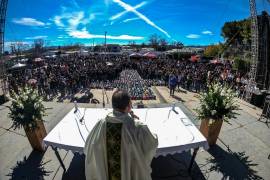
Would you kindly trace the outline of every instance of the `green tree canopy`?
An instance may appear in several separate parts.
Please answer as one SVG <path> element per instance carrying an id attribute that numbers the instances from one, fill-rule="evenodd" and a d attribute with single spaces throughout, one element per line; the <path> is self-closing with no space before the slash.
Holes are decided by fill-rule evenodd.
<path id="1" fill-rule="evenodd" d="M 222 48 L 222 46 L 220 45 L 211 45 L 207 47 L 204 52 L 204 56 L 209 58 L 212 57 L 217 57 L 219 54 Z"/>
<path id="2" fill-rule="evenodd" d="M 250 29 L 251 24 L 249 23 L 251 23 L 250 19 L 245 19 L 243 20 L 230 22 L 226 22 L 222 28 L 222 32 L 221 34 L 224 38 L 226 41 L 226 43 L 229 43 L 236 46 L 237 45 L 249 44 L 251 41 L 251 27 Z"/>

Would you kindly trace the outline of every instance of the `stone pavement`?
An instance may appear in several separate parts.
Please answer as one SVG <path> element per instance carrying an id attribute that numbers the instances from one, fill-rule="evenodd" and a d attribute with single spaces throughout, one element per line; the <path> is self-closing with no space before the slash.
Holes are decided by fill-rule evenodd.
<path id="1" fill-rule="evenodd" d="M 205 151 L 198 153 L 196 160 L 200 170 L 206 179 L 261 179 L 270 179 L 270 161 L 269 157 L 270 151 L 270 130 L 267 125 L 259 121 L 258 120 L 262 110 L 238 98 L 237 101 L 240 106 L 239 114 L 236 119 L 233 119 L 229 122 L 232 124 L 224 123 L 216 146 L 212 148 L 207 152 Z M 198 96 L 196 93 L 188 92 L 184 90 L 175 93 L 175 97 L 170 97 L 168 88 L 164 87 L 157 87 L 158 90 L 169 103 L 176 103 L 180 101 L 182 102 L 182 109 L 189 109 L 185 111 L 193 120 L 196 119 L 194 109 L 199 106 Z M 195 124 L 199 126 L 200 122 L 195 120 Z"/>
<path id="2" fill-rule="evenodd" d="M 155 158 L 152 163 L 153 173 L 152 175 L 154 180 L 169 179 L 167 180 L 198 179 L 208 179 L 212 180 L 227 179 L 270 179 L 270 161 L 268 158 L 270 151 L 270 130 L 264 123 L 257 121 L 261 110 L 239 100 L 240 105 L 243 110 L 239 111 L 239 115 L 236 120 L 231 120 L 231 125 L 224 123 L 221 132 L 217 145 L 206 151 L 200 150 L 196 158 L 196 163 L 190 177 L 187 172 L 188 161 L 190 160 L 191 152 L 187 152 L 170 156 Z M 11 123 L 7 116 L 8 112 L 7 108 L 0 106 L 0 180 L 11 179 L 47 179 L 51 180 L 68 179 L 76 180 L 85 179 L 84 172 L 84 156 L 77 153 L 68 152 L 63 150 L 59 150 L 60 155 L 68 171 L 64 172 L 51 147 L 48 147 L 46 151 L 42 154 L 32 150 L 23 130 L 15 130 L 9 129 Z M 169 90 L 165 87 L 156 87 L 154 90 L 158 97 L 160 102 L 169 104 L 147 104 L 148 107 L 161 107 L 170 106 L 173 102 L 178 106 L 193 120 L 196 125 L 200 124 L 195 115 L 193 109 L 198 106 L 197 94 L 183 91 L 176 93 L 175 98 L 169 97 Z M 48 133 L 73 107 L 73 103 L 67 103 L 45 102 L 45 106 L 53 108 L 48 110 L 48 116 L 44 118 L 47 122 L 45 124 Z M 101 105 L 83 104 L 79 105 L 83 107 L 101 107 Z"/>

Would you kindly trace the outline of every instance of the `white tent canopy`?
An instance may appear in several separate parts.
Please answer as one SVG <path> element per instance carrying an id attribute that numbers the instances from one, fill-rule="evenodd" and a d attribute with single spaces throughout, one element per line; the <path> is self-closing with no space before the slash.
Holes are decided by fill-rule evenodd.
<path id="1" fill-rule="evenodd" d="M 24 64 L 19 63 L 14 65 L 10 68 L 13 69 L 17 69 L 22 68 L 27 66 Z"/>

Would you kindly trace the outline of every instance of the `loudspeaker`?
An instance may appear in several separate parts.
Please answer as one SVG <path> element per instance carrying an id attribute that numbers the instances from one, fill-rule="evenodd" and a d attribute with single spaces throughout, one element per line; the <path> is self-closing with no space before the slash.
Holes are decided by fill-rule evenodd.
<path id="1" fill-rule="evenodd" d="M 0 95 L 0 105 L 1 105 L 7 102 L 8 100 L 8 98 L 4 95 Z"/>
<path id="2" fill-rule="evenodd" d="M 270 116 L 270 95 L 269 95 L 267 96 L 266 96 L 263 109 L 262 114 L 269 118 Z"/>
<path id="3" fill-rule="evenodd" d="M 253 92 L 251 100 L 251 104 L 253 104 L 255 106 L 259 107 L 263 107 L 263 98 L 264 98 L 262 93 L 260 94 L 254 94 Z"/>

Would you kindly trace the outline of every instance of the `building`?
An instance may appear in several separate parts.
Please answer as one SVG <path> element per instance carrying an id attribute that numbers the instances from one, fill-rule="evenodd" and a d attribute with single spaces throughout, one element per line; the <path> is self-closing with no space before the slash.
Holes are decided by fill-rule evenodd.
<path id="1" fill-rule="evenodd" d="M 104 45 L 99 45 L 95 46 L 93 50 L 95 51 L 93 52 L 112 52 L 117 53 L 121 52 L 121 46 L 117 44 L 107 44 L 106 46 Z"/>
<path id="2" fill-rule="evenodd" d="M 205 49 L 206 48 L 198 47 L 183 47 L 185 48 L 177 49 L 168 50 L 167 53 L 182 53 L 197 54 L 203 54 L 203 53 Z"/>
<path id="3" fill-rule="evenodd" d="M 107 44 L 107 52 L 120 52 L 121 50 L 121 46 L 117 44 Z"/>

